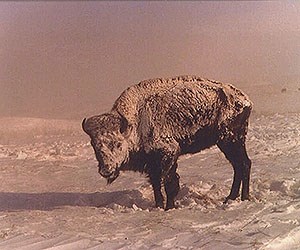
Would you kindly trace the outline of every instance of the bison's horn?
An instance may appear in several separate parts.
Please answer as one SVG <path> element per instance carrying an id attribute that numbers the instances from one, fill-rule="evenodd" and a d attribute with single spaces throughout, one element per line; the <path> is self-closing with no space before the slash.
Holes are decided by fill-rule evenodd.
<path id="1" fill-rule="evenodd" d="M 87 129 L 86 131 L 85 126 L 86 118 L 84 118 L 82 122 L 82 128 L 84 132 L 88 134 Z"/>

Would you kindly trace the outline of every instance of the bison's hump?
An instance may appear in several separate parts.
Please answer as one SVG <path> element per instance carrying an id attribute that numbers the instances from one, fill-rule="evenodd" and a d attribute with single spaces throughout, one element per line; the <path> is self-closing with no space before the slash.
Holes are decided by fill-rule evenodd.
<path id="1" fill-rule="evenodd" d="M 228 105 L 235 105 L 235 102 L 239 102 L 243 106 L 252 106 L 251 102 L 247 96 L 243 92 L 231 85 L 212 80 L 207 79 L 196 76 L 190 76 L 181 76 L 170 78 L 158 78 L 141 81 L 141 82 L 126 89 L 115 102 L 112 110 L 116 111 L 126 118 L 130 124 L 137 124 L 137 117 L 138 111 L 142 105 L 144 105 L 145 101 L 158 96 L 168 95 L 170 93 L 175 96 L 176 91 L 182 92 L 187 91 L 195 92 L 198 96 L 199 100 L 203 99 L 203 102 L 208 101 L 204 99 L 214 99 L 217 92 L 219 93 L 223 92 L 223 97 L 227 99 Z"/>

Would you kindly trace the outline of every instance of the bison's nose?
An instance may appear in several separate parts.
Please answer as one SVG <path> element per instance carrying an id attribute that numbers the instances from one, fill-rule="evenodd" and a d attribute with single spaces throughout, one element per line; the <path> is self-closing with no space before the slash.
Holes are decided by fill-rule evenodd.
<path id="1" fill-rule="evenodd" d="M 107 178 L 112 175 L 112 172 L 111 172 L 104 168 L 100 168 L 99 166 L 98 172 L 100 175 L 106 178 Z"/>

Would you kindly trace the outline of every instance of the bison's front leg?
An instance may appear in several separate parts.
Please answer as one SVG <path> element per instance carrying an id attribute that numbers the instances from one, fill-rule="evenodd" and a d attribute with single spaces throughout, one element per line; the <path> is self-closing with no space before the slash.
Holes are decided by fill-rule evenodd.
<path id="1" fill-rule="evenodd" d="M 150 180 L 154 193 L 155 202 L 155 206 L 158 208 L 164 208 L 164 202 L 163 196 L 161 190 L 161 178 L 158 176 L 154 176 L 150 175 Z"/>
<path id="2" fill-rule="evenodd" d="M 177 167 L 177 163 L 175 163 L 172 167 L 169 173 L 166 177 L 164 181 L 164 185 L 167 197 L 167 201 L 165 210 L 169 210 L 170 209 L 175 208 L 175 197 L 176 197 L 178 193 L 180 188 L 179 183 L 179 176 L 176 172 Z"/>
<path id="3" fill-rule="evenodd" d="M 154 190 L 154 194 L 156 203 L 156 207 L 163 208 L 163 197 L 161 191 L 161 183 L 163 179 L 163 181 L 167 197 L 166 210 L 170 209 L 175 207 L 174 200 L 179 190 L 179 176 L 176 172 L 177 166 L 178 152 L 177 154 L 179 148 L 178 144 L 175 140 L 171 141 L 169 137 L 167 141 L 165 138 L 160 138 L 160 141 L 155 145 L 157 149 L 149 154 L 149 174 L 151 183 Z"/>
<path id="4" fill-rule="evenodd" d="M 148 165 L 149 165 L 148 172 L 150 178 L 150 182 L 152 186 L 154 192 L 155 206 L 158 208 L 164 208 L 164 199 L 161 190 L 161 168 L 160 161 L 155 158 L 157 157 L 153 154 L 154 155 L 151 155 L 152 160 L 149 160 Z"/>

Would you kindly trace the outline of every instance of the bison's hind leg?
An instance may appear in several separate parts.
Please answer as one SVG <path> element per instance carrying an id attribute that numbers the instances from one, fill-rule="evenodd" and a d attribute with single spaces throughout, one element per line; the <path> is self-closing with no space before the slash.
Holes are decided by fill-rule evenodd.
<path id="1" fill-rule="evenodd" d="M 176 197 L 178 193 L 180 188 L 179 183 L 179 176 L 176 172 L 177 167 L 177 163 L 175 163 L 170 170 L 164 181 L 165 192 L 166 192 L 167 197 L 167 201 L 165 210 L 169 210 L 170 209 L 175 208 L 175 197 Z"/>
<path id="2" fill-rule="evenodd" d="M 241 200 L 249 200 L 249 183 L 250 177 L 251 161 L 248 156 L 246 151 L 245 144 L 244 140 L 239 140 L 237 141 L 222 141 L 218 143 L 218 146 L 225 155 L 232 165 L 234 170 L 234 174 L 233 181 L 231 189 L 229 196 L 225 200 L 225 204 L 229 200 L 235 200 L 239 195 L 239 191 L 242 182 L 242 191 Z"/>

